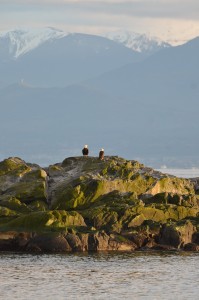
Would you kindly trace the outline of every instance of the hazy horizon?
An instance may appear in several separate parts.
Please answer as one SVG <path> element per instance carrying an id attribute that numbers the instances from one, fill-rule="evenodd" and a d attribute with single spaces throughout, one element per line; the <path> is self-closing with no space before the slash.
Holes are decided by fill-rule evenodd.
<path id="1" fill-rule="evenodd" d="M 107 0 L 107 2 L 95 0 L 78 0 L 74 1 L 68 0 L 48 0 L 34 1 L 16 0 L 9 3 L 5 0 L 1 0 L 0 7 L 0 25 L 1 31 L 6 31 L 17 28 L 41 28 L 50 26 L 61 29 L 68 32 L 74 32 L 87 33 L 101 35 L 108 32 L 112 32 L 120 30 L 125 30 L 142 34 L 146 34 L 157 37 L 174 45 L 181 44 L 199 35 L 199 2 L 196 0 L 161 0 L 157 1 L 149 0 L 144 0 L 140 1 L 134 0 L 123 1 L 119 0 Z"/>

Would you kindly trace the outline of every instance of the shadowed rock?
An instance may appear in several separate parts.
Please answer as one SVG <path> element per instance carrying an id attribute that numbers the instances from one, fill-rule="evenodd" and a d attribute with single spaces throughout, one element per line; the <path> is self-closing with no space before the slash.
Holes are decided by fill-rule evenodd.
<path id="1" fill-rule="evenodd" d="M 45 234 L 34 237 L 33 239 L 31 239 L 26 248 L 27 251 L 36 252 L 52 252 L 50 253 L 59 252 L 68 252 L 72 250 L 65 238 L 63 236 L 50 234 Z"/>

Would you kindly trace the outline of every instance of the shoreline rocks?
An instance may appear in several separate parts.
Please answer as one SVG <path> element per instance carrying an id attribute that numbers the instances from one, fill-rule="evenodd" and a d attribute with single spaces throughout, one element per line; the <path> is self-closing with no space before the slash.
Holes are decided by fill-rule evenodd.
<path id="1" fill-rule="evenodd" d="M 107 157 L 102 161 L 95 157 L 74 157 L 66 158 L 63 162 L 43 168 L 35 164 L 27 163 L 20 158 L 12 157 L 0 162 L 0 251 L 46 252 L 51 253 L 59 252 L 112 251 L 145 251 L 149 250 L 174 251 L 199 251 L 199 205 L 198 182 L 197 178 L 193 180 L 179 178 L 153 170 L 136 161 L 130 161 L 116 156 Z"/>

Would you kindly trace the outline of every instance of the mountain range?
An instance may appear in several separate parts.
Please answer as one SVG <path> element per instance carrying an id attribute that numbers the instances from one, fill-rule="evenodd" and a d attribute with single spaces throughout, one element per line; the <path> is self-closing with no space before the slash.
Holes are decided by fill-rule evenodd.
<path id="1" fill-rule="evenodd" d="M 127 46 L 122 38 L 120 42 L 116 39 L 82 34 L 67 34 L 53 29 L 49 29 L 39 37 L 36 33 L 28 44 L 28 38 L 21 39 L 11 39 L 14 33 L 0 35 L 0 68 L 1 72 L 0 85 L 0 123 L 1 145 L 0 156 L 18 155 L 41 164 L 49 164 L 61 159 L 66 156 L 81 155 L 81 148 L 85 143 L 90 145 L 90 155 L 97 155 L 100 147 L 104 148 L 107 155 L 119 155 L 130 159 L 136 158 L 157 168 L 162 164 L 174 167 L 184 167 L 199 166 L 199 143 L 196 138 L 199 126 L 198 116 L 199 108 L 198 102 L 199 90 L 199 37 L 183 45 L 174 47 L 164 43 L 152 51 L 140 46 L 137 50 Z"/>
<path id="2" fill-rule="evenodd" d="M 112 32 L 105 34 L 105 37 L 112 40 L 122 44 L 128 48 L 129 48 L 137 52 L 144 54 L 148 56 L 155 53 L 164 48 L 172 47 L 169 43 L 159 39 L 159 38 L 155 37 L 145 34 L 139 34 L 134 32 L 122 31 L 115 31 L 117 32 Z"/>
<path id="3" fill-rule="evenodd" d="M 43 30 L 36 30 L 32 31 L 22 30 L 14 30 L 0 34 L 0 67 L 2 75 L 0 82 L 0 87 L 4 87 L 12 83 L 23 82 L 31 86 L 52 87 L 63 87 L 83 80 L 88 79 L 132 62 L 138 62 L 161 49 L 170 45 L 156 39 L 147 38 L 147 36 L 124 32 L 122 36 L 120 32 L 120 40 L 118 34 L 109 34 L 110 38 L 85 34 L 72 33 L 68 33 L 52 28 L 46 28 Z"/>
<path id="4" fill-rule="evenodd" d="M 4 32 L 0 32 L 0 42 L 1 60 L 2 58 L 2 54 L 6 55 L 6 59 L 11 58 L 17 58 L 29 52 L 50 40 L 52 42 L 53 40 L 60 39 L 69 35 L 75 35 L 75 33 L 71 33 L 67 32 L 51 27 L 40 29 L 23 30 L 21 29 Z M 147 55 L 154 53 L 163 48 L 172 46 L 168 43 L 163 41 L 158 38 L 154 37 L 144 34 L 139 34 L 134 32 L 124 31 L 118 31 L 106 33 L 102 36 L 104 37 L 124 45 L 128 48 L 137 52 L 143 52 Z"/>

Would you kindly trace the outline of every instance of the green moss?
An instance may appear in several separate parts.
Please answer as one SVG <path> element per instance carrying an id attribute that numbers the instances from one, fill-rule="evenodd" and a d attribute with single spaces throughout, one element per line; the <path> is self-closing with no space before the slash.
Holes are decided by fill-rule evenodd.
<path id="1" fill-rule="evenodd" d="M 178 220 L 185 219 L 187 217 L 188 213 L 188 212 L 187 208 L 182 206 L 178 206 L 177 208 L 178 216 Z"/>
<path id="2" fill-rule="evenodd" d="M 156 222 L 152 220 L 145 220 L 142 224 L 139 229 L 141 230 L 139 231 L 147 232 L 148 236 L 150 234 L 151 236 L 155 234 L 155 235 L 159 234 L 160 229 L 162 225 L 158 222 Z"/>
<path id="3" fill-rule="evenodd" d="M 128 224 L 128 228 L 134 227 L 138 227 L 138 226 L 142 225 L 145 220 L 145 218 L 143 214 L 139 214 L 141 215 L 138 215 L 132 218 L 132 219 Z"/>
<path id="4" fill-rule="evenodd" d="M 118 178 L 122 179 L 127 180 L 131 179 L 132 177 L 139 168 L 144 166 L 135 161 L 129 161 L 116 157 L 111 158 L 106 164 L 106 167 L 105 172 L 102 172 L 103 175 L 104 173 L 111 177 Z"/>
<path id="5" fill-rule="evenodd" d="M 6 192 L 6 194 L 13 196 L 25 203 L 29 203 L 30 201 L 39 200 L 43 200 L 45 201 L 47 196 L 46 193 L 46 183 L 41 181 L 35 182 L 36 181 L 32 181 L 30 182 L 19 182 L 15 184 L 12 185 Z"/>
<path id="6" fill-rule="evenodd" d="M 108 168 L 107 167 L 103 169 L 102 169 L 100 173 L 100 175 L 105 176 L 106 176 L 108 172 Z"/>
<path id="7" fill-rule="evenodd" d="M 63 171 L 64 170 L 62 166 L 61 168 L 61 166 L 57 164 L 58 165 L 50 165 L 48 169 L 49 173 L 55 173 L 53 172 L 57 173 L 58 171 L 58 173 Z"/>
<path id="8" fill-rule="evenodd" d="M 168 220 L 173 220 L 177 221 L 179 218 L 179 216 L 176 206 L 172 207 L 174 206 L 171 206 L 166 209 L 165 210 L 165 218 Z"/>
<path id="9" fill-rule="evenodd" d="M 8 208 L 0 206 L 0 217 L 12 217 L 17 215 L 18 214 L 14 211 Z"/>
<path id="10" fill-rule="evenodd" d="M 122 193 L 116 190 L 101 196 L 99 199 L 99 200 L 96 205 L 105 204 L 107 205 L 113 209 L 117 209 L 117 207 L 125 207 L 127 208 L 130 204 L 130 206 L 134 205 L 138 205 L 140 202 L 140 201 L 137 197 L 136 193 L 129 192 L 125 193 Z"/>
<path id="11" fill-rule="evenodd" d="M 85 208 L 89 206 L 94 202 L 100 200 L 102 196 L 108 194 L 113 191 L 117 191 L 121 193 L 127 193 L 138 194 L 146 190 L 149 185 L 154 181 L 151 177 L 147 182 L 142 176 L 138 176 L 132 180 L 124 180 L 120 179 L 110 180 L 104 180 L 85 178 L 76 180 L 70 184 L 62 184 L 56 189 L 51 209 L 81 209 Z"/>
<path id="12" fill-rule="evenodd" d="M 30 202 L 32 203 L 28 205 L 28 208 L 32 211 L 46 211 L 48 210 L 48 206 L 46 202 L 45 204 L 45 202 L 40 200 L 35 200 L 37 201 Z"/>
<path id="13" fill-rule="evenodd" d="M 196 217 L 199 211 L 199 208 L 193 207 L 193 208 L 181 206 L 173 206 L 166 209 L 165 210 L 165 215 L 167 220 L 169 219 L 173 220 L 178 221 L 182 220 L 188 217 Z"/>
<path id="14" fill-rule="evenodd" d="M 196 193 L 194 191 L 193 185 L 189 180 L 180 178 L 172 177 L 164 177 L 166 178 L 161 178 L 152 188 L 148 190 L 148 193 L 154 195 L 158 193 L 164 193 L 164 192 L 181 195 L 192 194 Z"/>
<path id="15" fill-rule="evenodd" d="M 109 231 L 113 231 L 120 232 L 122 227 L 122 218 L 125 212 L 129 209 L 131 212 L 131 217 L 133 208 L 132 207 L 138 204 L 140 200 L 134 198 L 133 193 L 119 193 L 118 191 L 114 191 L 104 195 L 96 202 L 91 206 L 85 210 L 81 210 L 81 212 L 89 226 L 93 226 L 101 229 L 105 229 Z M 133 214 L 136 214 L 135 210 Z"/>
<path id="16" fill-rule="evenodd" d="M 10 175 L 20 176 L 24 174 L 30 170 L 32 169 L 24 163 L 26 162 L 22 161 L 20 158 L 12 157 L 14 158 L 10 158 L 3 160 L 5 161 L 0 162 L 0 176 L 6 174 L 12 176 Z"/>
<path id="17" fill-rule="evenodd" d="M 142 208 L 141 209 L 141 213 L 142 213 L 146 220 L 151 220 L 157 222 L 165 222 L 166 219 L 165 216 L 164 212 L 162 210 L 151 207 L 144 207 Z"/>
<path id="18" fill-rule="evenodd" d="M 188 208 L 188 217 L 195 217 L 199 216 L 199 207 L 191 207 L 193 208 Z"/>
<path id="19" fill-rule="evenodd" d="M 76 212 L 71 212 L 69 213 L 65 211 L 50 211 L 46 212 L 35 212 L 21 216 L 20 216 L 13 220 L 7 223 L 2 225 L 3 227 L 0 226 L 0 230 L 3 229 L 11 230 L 34 231 L 43 231 L 57 229 L 63 229 L 64 227 L 71 226 L 85 226 L 84 220 L 83 219 L 81 215 Z"/>
<path id="20" fill-rule="evenodd" d="M 89 219 L 89 224 L 90 226 L 94 226 L 97 229 L 105 229 L 109 231 L 111 231 L 113 228 L 118 222 L 118 216 L 117 212 L 113 211 L 106 207 L 100 207 L 96 208 L 93 208 L 91 212 L 87 211 L 87 215 L 84 211 L 83 215 L 86 216 L 86 220 L 88 221 Z M 117 226 L 118 228 L 120 227 L 118 226 Z"/>
<path id="21" fill-rule="evenodd" d="M 104 229 L 108 232 L 135 231 L 147 231 L 150 224 L 156 224 L 158 229 L 163 224 L 193 218 L 197 225 L 198 208 L 198 200 L 194 192 L 192 183 L 188 180 L 168 176 L 155 172 L 151 169 L 147 168 L 135 161 L 130 161 L 116 157 L 107 157 L 102 161 L 95 157 L 77 157 L 64 160 L 62 164 L 51 166 L 47 169 L 50 177 L 49 186 L 47 188 L 47 173 L 38 166 L 28 164 L 17 158 L 12 158 L 0 163 L 0 198 L 0 202 L 2 215 L 0 219 L 1 229 L 14 230 L 47 231 L 60 231 L 70 227 L 78 232 L 86 228 L 85 221 L 87 225 L 98 230 Z M 47 199 L 51 200 L 51 210 L 48 210 Z"/>
<path id="22" fill-rule="evenodd" d="M 198 200 L 196 195 L 192 195 L 192 194 L 190 195 L 184 195 L 182 200 L 181 205 L 189 207 L 198 207 Z"/>
<path id="23" fill-rule="evenodd" d="M 194 216 L 192 217 L 194 217 L 198 214 L 199 210 L 197 209 L 184 207 L 182 206 L 178 206 L 177 209 L 178 214 L 178 218 L 179 220 L 184 219 L 188 217 Z"/>
<path id="24" fill-rule="evenodd" d="M 45 170 L 51 178 L 52 177 L 61 176 L 59 175 L 63 176 L 65 170 L 64 169 L 60 164 L 54 164 L 56 165 L 51 165 L 47 168 Z"/>
<path id="25" fill-rule="evenodd" d="M 54 197 L 55 199 L 53 203 L 51 203 L 51 209 L 72 209 L 77 207 L 78 203 L 81 205 L 84 205 L 86 200 L 83 192 L 82 189 L 84 189 L 84 185 L 83 183 L 81 187 L 79 184 L 76 186 L 71 185 L 73 184 L 67 184 L 67 186 L 64 182 L 64 184 L 60 185 L 58 189 L 55 191 L 55 195 Z"/>
<path id="26" fill-rule="evenodd" d="M 126 210 L 120 220 L 121 223 L 123 228 L 138 227 L 142 225 L 144 221 L 149 220 L 160 224 L 161 223 L 165 223 L 166 221 L 166 217 L 164 211 L 156 208 L 154 207 L 146 207 L 142 205 L 138 205 L 138 206 L 131 207 Z"/>
<path id="27" fill-rule="evenodd" d="M 153 177 L 149 176 L 145 177 L 139 174 L 135 174 L 131 179 L 132 183 L 131 182 L 131 187 L 132 191 L 137 193 L 139 195 L 146 192 L 148 189 L 148 188 L 152 186 L 155 181 L 155 179 Z"/>
<path id="28" fill-rule="evenodd" d="M 39 170 L 34 170 L 25 174 L 23 177 L 23 181 L 27 182 L 31 181 L 30 182 L 34 181 L 32 182 L 37 181 L 43 181 L 45 180 L 47 175 L 45 171 L 41 169 L 37 169 Z"/>
<path id="29" fill-rule="evenodd" d="M 83 163 L 84 163 L 82 167 L 82 171 L 86 173 L 91 172 L 95 172 L 95 171 L 99 172 L 100 170 L 104 169 L 105 163 L 105 162 L 100 160 L 96 158 L 87 158 L 83 157 Z"/>
<path id="30" fill-rule="evenodd" d="M 6 207 L 12 210 L 16 211 L 20 213 L 27 213 L 31 211 L 31 209 L 27 207 L 27 205 L 23 203 L 18 199 L 13 197 L 9 197 L 9 196 L 7 197 L 2 201 L 0 203 L 1 206 Z"/>
<path id="31" fill-rule="evenodd" d="M 61 210 L 63 211 L 58 211 L 56 210 L 52 212 L 52 213 L 54 217 L 54 221 L 53 226 L 58 227 L 76 226 L 85 226 L 85 223 L 83 218 L 79 213 L 74 211 L 68 212 Z"/>

